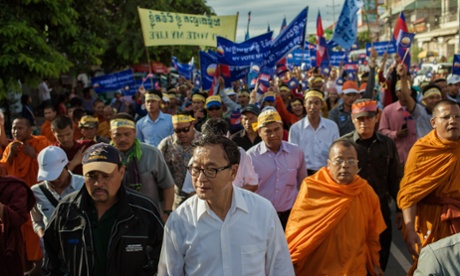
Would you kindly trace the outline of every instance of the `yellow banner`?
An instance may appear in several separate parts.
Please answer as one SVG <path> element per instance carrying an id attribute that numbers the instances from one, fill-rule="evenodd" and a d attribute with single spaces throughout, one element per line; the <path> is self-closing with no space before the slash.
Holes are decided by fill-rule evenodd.
<path id="1" fill-rule="evenodd" d="M 216 36 L 218 35 L 234 41 L 236 37 L 236 31 L 238 18 L 238 14 L 230 16 L 209 16 L 186 14 L 167 12 L 138 8 L 139 15 L 141 23 L 144 41 L 145 46 L 172 45 L 196 45 L 216 47 Z"/>

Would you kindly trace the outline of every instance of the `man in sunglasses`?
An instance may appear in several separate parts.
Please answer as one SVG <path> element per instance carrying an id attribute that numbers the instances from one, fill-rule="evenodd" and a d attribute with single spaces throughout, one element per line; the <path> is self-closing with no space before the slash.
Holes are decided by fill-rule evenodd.
<path id="1" fill-rule="evenodd" d="M 193 162 L 189 168 L 196 194 L 181 205 L 172 213 L 165 226 L 164 241 L 162 247 L 158 269 L 158 275 L 284 275 L 288 276 L 295 275 L 283 231 L 274 209 L 269 201 L 250 192 L 233 186 L 232 182 L 237 173 L 240 159 L 240 151 L 235 143 L 222 135 L 205 135 L 194 143 Z"/>
<path id="2" fill-rule="evenodd" d="M 176 209 L 189 195 L 182 190 L 183 183 L 186 176 L 188 163 L 193 153 L 192 142 L 200 138 L 202 134 L 194 129 L 195 119 L 186 111 L 179 111 L 174 115 L 172 117 L 172 121 L 174 133 L 161 141 L 158 148 L 162 153 L 175 182 L 175 195 L 173 209 Z"/>

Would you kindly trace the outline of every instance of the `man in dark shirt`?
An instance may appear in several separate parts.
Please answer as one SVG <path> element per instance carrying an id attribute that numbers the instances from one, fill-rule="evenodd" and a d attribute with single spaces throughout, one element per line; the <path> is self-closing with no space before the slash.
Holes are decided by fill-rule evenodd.
<path id="1" fill-rule="evenodd" d="M 86 140 L 74 141 L 74 132 L 72 120 L 68 117 L 64 115 L 59 115 L 51 124 L 51 129 L 56 139 L 55 145 L 63 149 L 66 153 L 67 157 L 69 161 L 68 168 L 71 172 L 75 174 L 82 175 L 82 166 L 81 164 L 84 152 L 87 148 L 96 143 L 91 140 Z M 74 131 L 79 131 L 78 129 Z"/>
<path id="2" fill-rule="evenodd" d="M 385 231 L 381 233 L 380 238 L 381 251 L 380 252 L 380 263 L 382 270 L 385 270 L 389 256 L 392 236 L 391 225 L 391 213 L 389 205 L 389 195 L 396 201 L 397 194 L 399 190 L 399 184 L 402 177 L 402 168 L 400 164 L 398 153 L 394 143 L 390 138 L 375 131 L 376 122 L 377 106 L 376 102 L 368 99 L 359 99 L 352 106 L 352 119 L 355 130 L 339 138 L 356 143 L 360 170 L 358 174 L 367 181 L 379 197 L 380 201 L 381 211 L 387 227 Z M 400 228 L 402 221 L 402 216 L 401 211 L 397 208 L 396 220 L 397 227 Z"/>
<path id="3" fill-rule="evenodd" d="M 253 130 L 252 124 L 256 122 L 259 114 L 260 114 L 260 109 L 256 106 L 252 104 L 249 104 L 241 111 L 242 115 L 241 119 L 244 129 L 237 132 L 230 137 L 231 140 L 235 142 L 235 143 L 246 151 L 250 149 L 253 146 L 257 144 L 262 141 L 260 137 L 257 132 Z"/>

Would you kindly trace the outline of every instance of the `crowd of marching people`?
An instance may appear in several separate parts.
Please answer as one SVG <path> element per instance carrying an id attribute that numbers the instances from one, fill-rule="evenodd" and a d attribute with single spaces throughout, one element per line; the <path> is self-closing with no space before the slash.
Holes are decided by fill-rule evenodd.
<path id="1" fill-rule="evenodd" d="M 12 121 L 11 137 L 7 136 L 3 116 L 0 122 L 0 139 L 2 156 L 0 162 L 0 275 L 156 275 L 313 275 L 383 275 L 389 259 L 393 227 L 399 229 L 415 262 L 408 274 L 423 275 L 446 275 L 460 271 L 456 245 L 459 230 L 460 188 L 456 183 L 460 169 L 460 75 L 436 76 L 418 86 L 412 84 L 412 68 L 406 68 L 398 56 L 379 55 L 373 49 L 356 81 L 341 68 L 329 68 L 326 75 L 319 67 L 304 71 L 297 67 L 271 79 L 270 86 L 264 94 L 238 80 L 228 89 L 221 77 L 211 93 L 195 88 L 192 82 L 181 77 L 176 84 L 163 89 L 146 90 L 141 87 L 131 99 L 117 92 L 110 103 L 99 98 L 88 85 L 54 101 L 50 95 L 52 88 L 48 79 L 43 80 L 38 89 L 45 121 L 38 126 L 30 95 L 22 95 L 23 113 Z M 392 207 L 396 215 L 392 222 Z"/>

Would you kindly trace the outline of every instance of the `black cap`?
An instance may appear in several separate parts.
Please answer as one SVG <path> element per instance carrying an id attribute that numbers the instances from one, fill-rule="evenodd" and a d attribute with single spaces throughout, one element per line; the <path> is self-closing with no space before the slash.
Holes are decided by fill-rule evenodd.
<path id="1" fill-rule="evenodd" d="M 259 115 L 261 111 L 260 111 L 259 107 L 256 107 L 258 106 L 252 104 L 248 104 L 247 106 L 242 109 L 241 113 L 244 114 L 246 112 L 250 112 L 256 115 L 256 116 L 260 116 Z"/>

